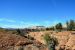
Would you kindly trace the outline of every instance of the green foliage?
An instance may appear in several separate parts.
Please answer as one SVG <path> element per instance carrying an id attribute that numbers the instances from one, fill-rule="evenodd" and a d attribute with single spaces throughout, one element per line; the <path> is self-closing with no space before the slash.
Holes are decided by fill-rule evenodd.
<path id="1" fill-rule="evenodd" d="M 47 45 L 49 44 L 50 38 L 49 34 L 45 34 L 44 39 Z"/>
<path id="2" fill-rule="evenodd" d="M 15 29 L 14 31 L 13 29 L 12 34 L 14 34 L 18 35 L 18 33 Z"/>
<path id="3" fill-rule="evenodd" d="M 17 31 L 18 35 L 24 36 L 24 35 L 20 29 L 15 30 Z"/>
<path id="4" fill-rule="evenodd" d="M 49 30 L 54 30 L 54 26 L 50 27 L 45 29 L 48 31 Z"/>
<path id="5" fill-rule="evenodd" d="M 22 33 L 21 32 L 20 29 L 17 29 L 18 34 Z"/>
<path id="6" fill-rule="evenodd" d="M 70 31 L 75 29 L 75 21 L 73 20 L 68 21 L 70 22 L 66 22 L 67 28 L 67 30 L 71 30 Z"/>
<path id="7" fill-rule="evenodd" d="M 57 23 L 55 27 L 57 31 L 61 31 L 62 29 L 62 25 L 63 24 L 59 23 L 58 24 Z"/>
<path id="8" fill-rule="evenodd" d="M 50 34 L 45 34 L 44 39 L 47 45 L 49 50 L 55 50 L 55 46 L 59 45 L 58 44 L 58 41 L 55 37 L 51 36 L 48 35 Z"/>
<path id="9" fill-rule="evenodd" d="M 49 30 L 54 30 L 54 26 L 53 26 L 49 28 L 51 29 Z"/>

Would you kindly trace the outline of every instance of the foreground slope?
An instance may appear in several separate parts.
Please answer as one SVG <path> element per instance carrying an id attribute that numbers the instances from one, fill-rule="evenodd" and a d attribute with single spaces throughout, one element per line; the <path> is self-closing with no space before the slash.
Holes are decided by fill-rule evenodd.
<path id="1" fill-rule="evenodd" d="M 30 32 L 30 34 L 28 35 L 30 35 L 36 39 L 37 40 L 44 44 L 45 44 L 43 37 L 46 33 L 48 33 L 53 36 L 57 38 L 59 43 L 59 45 L 55 48 L 58 49 L 61 47 L 65 47 L 65 49 L 74 50 L 75 50 L 75 31 L 64 31 L 60 32 L 50 31 L 42 31 L 40 32 Z"/>
<path id="2" fill-rule="evenodd" d="M 13 34 L 12 33 L 8 31 L 9 32 L 4 31 L 0 31 L 0 50 L 17 50 L 22 49 L 26 50 L 24 49 L 29 50 L 29 47 L 34 49 L 35 50 L 39 50 L 37 49 L 42 50 L 46 50 L 46 47 L 42 44 L 39 42 L 35 40 L 31 40 L 27 38 L 23 37 L 19 35 Z M 32 50 L 31 48 L 30 50 Z"/>

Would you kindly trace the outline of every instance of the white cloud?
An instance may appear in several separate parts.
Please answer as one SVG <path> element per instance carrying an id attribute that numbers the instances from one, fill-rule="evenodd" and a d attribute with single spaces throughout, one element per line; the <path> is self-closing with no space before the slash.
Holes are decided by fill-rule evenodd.
<path id="1" fill-rule="evenodd" d="M 14 20 L 4 18 L 0 18 L 0 21 L 12 22 L 17 22 Z"/>
<path id="2" fill-rule="evenodd" d="M 13 25 L 7 24 L 3 25 L 3 28 L 25 28 L 34 26 L 38 26 L 40 24 L 36 23 L 26 23 L 22 24 L 18 23 L 20 24 L 11 24 Z"/>
<path id="3" fill-rule="evenodd" d="M 36 23 L 28 22 L 25 23 L 25 22 L 21 24 L 20 25 L 20 26 L 29 27 L 35 26 L 39 26 L 41 24 Z"/>
<path id="4" fill-rule="evenodd" d="M 57 20 L 53 21 L 45 21 L 37 23 L 31 22 L 27 22 L 19 20 L 20 21 L 10 19 L 2 18 L 0 18 L 0 21 L 5 22 L 11 22 L 6 24 L 2 23 L 4 25 L 0 25 L 7 28 L 22 28 L 35 26 L 41 26 L 39 25 L 46 26 L 53 26 L 60 22 L 60 21 Z"/>
<path id="5" fill-rule="evenodd" d="M 0 26 L 6 28 L 23 28 L 33 26 L 37 26 L 41 24 L 38 23 L 30 22 L 26 22 L 19 20 L 20 21 L 16 20 L 15 20 L 4 18 L 0 18 L 1 25 Z M 2 23 L 5 22 L 7 23 L 8 24 Z M 8 23 L 6 22 L 8 22 L 10 23 Z"/>
<path id="6" fill-rule="evenodd" d="M 37 23 L 29 22 L 20 21 L 9 19 L 4 18 L 0 18 L 1 23 L 2 25 L 0 26 L 7 28 L 23 28 L 32 26 L 36 26 L 40 24 Z M 6 24 L 2 22 L 11 22 Z"/>
<path id="7" fill-rule="evenodd" d="M 45 26 L 54 26 L 58 23 L 62 21 L 57 20 L 53 21 L 47 21 L 49 20 L 43 22 Z"/>
<path id="8" fill-rule="evenodd" d="M 20 21 L 19 24 L 22 25 L 30 26 L 34 26 L 41 25 L 39 23 L 29 22 Z"/>

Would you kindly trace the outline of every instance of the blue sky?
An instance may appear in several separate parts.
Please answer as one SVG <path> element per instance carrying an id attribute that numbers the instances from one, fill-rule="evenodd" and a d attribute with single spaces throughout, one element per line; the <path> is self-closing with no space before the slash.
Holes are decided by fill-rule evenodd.
<path id="1" fill-rule="evenodd" d="M 75 0 L 0 0 L 0 27 L 5 27 L 18 28 L 22 28 L 26 27 L 39 25 L 50 26 L 55 25 L 57 23 L 62 22 L 60 23 L 65 23 L 66 21 L 71 19 L 75 20 Z"/>

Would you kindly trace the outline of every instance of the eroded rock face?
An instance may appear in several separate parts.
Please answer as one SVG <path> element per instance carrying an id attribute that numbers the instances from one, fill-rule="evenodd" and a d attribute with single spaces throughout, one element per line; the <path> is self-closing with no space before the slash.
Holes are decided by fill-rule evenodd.
<path id="1" fill-rule="evenodd" d="M 44 31 L 46 32 L 42 31 L 44 32 L 31 32 L 29 35 L 35 38 L 35 40 L 31 40 L 21 36 L 17 35 L 4 32 L 0 32 L 0 50 L 31 50 L 31 49 L 35 50 L 48 50 L 46 46 L 44 45 L 45 43 L 43 37 L 45 34 L 46 33 L 51 33 L 51 31 L 46 31 L 48 32 Z M 75 50 L 75 33 L 74 35 L 75 32 L 71 32 L 73 31 L 69 32 L 71 31 L 66 31 L 62 32 L 57 32 L 59 33 L 54 32 L 53 31 L 52 36 L 56 37 L 58 40 L 59 44 L 56 49 L 59 50 L 60 50 L 61 47 L 62 50 L 66 49 L 64 50 Z M 32 48 L 30 49 L 28 48 Z"/>
<path id="2" fill-rule="evenodd" d="M 17 46 L 13 47 L 14 49 L 12 50 L 23 50 L 23 47 L 21 46 Z"/>
<path id="3" fill-rule="evenodd" d="M 28 35 L 30 35 L 36 39 L 37 40 L 44 44 L 45 44 L 44 39 L 41 37 L 46 33 L 51 33 L 52 32 L 52 35 L 58 39 L 59 45 L 57 47 L 58 49 L 57 50 L 60 48 L 62 48 L 66 50 L 74 50 L 75 46 L 74 48 L 75 44 L 75 31 L 65 31 L 56 33 L 56 32 L 50 31 L 46 31 L 48 32 L 44 31 L 42 32 L 32 32 Z"/>
<path id="4" fill-rule="evenodd" d="M 44 47 L 44 45 L 39 42 L 37 42 L 36 40 L 31 40 L 21 36 L 20 35 L 16 35 L 16 34 L 10 34 L 10 33 L 0 32 L 0 50 L 31 50 L 31 49 L 29 49 L 29 47 L 32 48 L 33 50 L 40 50 L 40 48 L 42 48 L 42 50 L 44 50 L 46 47 Z M 43 47 L 43 48 L 42 48 Z"/>
<path id="5" fill-rule="evenodd" d="M 32 45 L 28 45 L 24 47 L 24 50 L 39 50 L 39 47 Z"/>
<path id="6" fill-rule="evenodd" d="M 15 46 L 13 50 L 47 50 L 47 48 L 42 46 L 38 47 L 37 45 L 29 44 L 30 45 L 22 46 Z"/>

